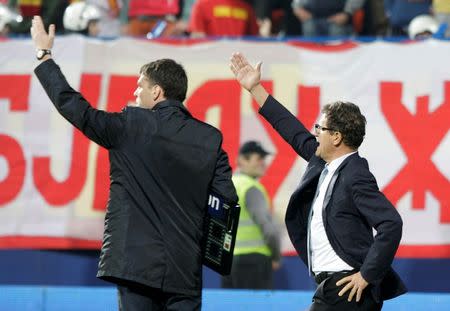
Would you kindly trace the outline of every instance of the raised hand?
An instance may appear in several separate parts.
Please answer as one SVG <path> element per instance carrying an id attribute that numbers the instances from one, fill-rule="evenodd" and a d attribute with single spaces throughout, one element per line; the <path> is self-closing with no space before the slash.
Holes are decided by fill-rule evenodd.
<path id="1" fill-rule="evenodd" d="M 48 49 L 52 49 L 55 36 L 55 25 L 50 25 L 48 35 L 44 27 L 44 24 L 40 16 L 34 16 L 32 22 L 32 26 L 30 30 L 33 42 L 34 42 L 36 49 Z"/>
<path id="2" fill-rule="evenodd" d="M 236 78 L 239 82 L 246 90 L 250 91 L 256 86 L 260 83 L 261 75 L 261 62 L 257 63 L 256 67 L 251 66 L 245 57 L 240 53 L 233 53 L 231 58 L 231 62 L 230 67 Z"/>

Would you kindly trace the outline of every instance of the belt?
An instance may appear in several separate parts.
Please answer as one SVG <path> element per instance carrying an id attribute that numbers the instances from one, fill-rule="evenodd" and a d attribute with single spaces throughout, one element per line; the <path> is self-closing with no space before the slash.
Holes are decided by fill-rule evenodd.
<path id="1" fill-rule="evenodd" d="M 339 271 L 335 272 L 321 272 L 314 276 L 315 282 L 318 284 L 322 283 L 325 280 L 330 277 L 334 275 L 341 275 L 343 276 L 350 273 L 355 272 L 353 271 Z"/>

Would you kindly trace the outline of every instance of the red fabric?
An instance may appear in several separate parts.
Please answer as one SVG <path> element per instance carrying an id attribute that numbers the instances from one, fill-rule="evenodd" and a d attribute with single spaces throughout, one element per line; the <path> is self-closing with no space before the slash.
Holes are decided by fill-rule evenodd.
<path id="1" fill-rule="evenodd" d="M 128 17 L 145 16 L 154 16 L 175 15 L 179 13 L 179 0 L 130 0 L 129 4 Z"/>
<path id="2" fill-rule="evenodd" d="M 36 15 L 41 15 L 42 1 L 43 0 L 36 0 L 38 1 L 32 0 L 19 0 L 18 2 L 19 12 L 20 10 L 22 16 L 25 17 L 32 17 Z"/>
<path id="3" fill-rule="evenodd" d="M 198 0 L 193 7 L 189 28 L 191 32 L 196 32 L 203 33 L 210 36 L 233 36 L 254 35 L 258 35 L 258 28 L 254 11 L 250 5 L 244 1 L 240 0 Z"/>

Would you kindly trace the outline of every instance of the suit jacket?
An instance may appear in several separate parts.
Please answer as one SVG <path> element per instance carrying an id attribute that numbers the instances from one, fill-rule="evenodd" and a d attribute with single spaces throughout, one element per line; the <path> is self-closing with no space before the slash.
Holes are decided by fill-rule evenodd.
<path id="1" fill-rule="evenodd" d="M 333 175 L 324 198 L 323 211 L 323 222 L 327 237 L 333 249 L 341 259 L 351 266 L 359 270 L 366 281 L 372 285 L 372 293 L 377 301 L 392 298 L 406 292 L 406 288 L 398 276 L 390 267 L 401 239 L 402 231 L 402 220 L 396 209 L 379 190 L 375 179 L 369 170 L 367 161 L 356 153 L 345 159 Z M 285 220 L 289 236 L 297 252 L 303 261 L 307 264 L 307 235 L 308 215 L 312 205 L 320 174 L 326 162 L 314 154 L 318 144 L 315 137 L 285 108 L 270 95 L 260 111 L 262 115 L 294 149 L 301 156 L 309 162 L 299 185 L 290 198 L 286 213 Z M 378 231 L 374 239 L 372 228 Z"/>
<path id="2" fill-rule="evenodd" d="M 110 192 L 105 221 L 105 229 L 97 277 L 114 282 L 132 281 L 173 293 L 196 295 L 201 293 L 201 241 L 203 237 L 203 221 L 206 211 L 208 193 L 212 191 L 230 202 L 237 202 L 237 196 L 231 180 L 231 170 L 227 156 L 221 148 L 222 135 L 217 129 L 193 118 L 179 101 L 167 100 L 159 103 L 151 110 L 129 106 L 119 113 L 110 113 L 92 108 L 82 95 L 71 88 L 58 67 L 51 59 L 37 66 L 35 73 L 60 114 L 93 141 L 108 149 L 110 165 Z"/>

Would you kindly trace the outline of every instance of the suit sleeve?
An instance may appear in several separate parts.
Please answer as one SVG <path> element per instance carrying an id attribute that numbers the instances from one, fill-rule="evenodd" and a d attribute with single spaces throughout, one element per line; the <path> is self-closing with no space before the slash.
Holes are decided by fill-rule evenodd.
<path id="1" fill-rule="evenodd" d="M 395 208 L 383 194 L 379 190 L 374 176 L 366 169 L 360 169 L 356 175 L 352 187 L 352 195 L 357 208 L 371 227 L 377 231 L 374 241 L 360 269 L 363 278 L 368 282 L 374 284 L 380 283 L 388 269 L 389 270 L 400 242 L 402 234 L 402 220 L 399 214 Z"/>
<path id="2" fill-rule="evenodd" d="M 232 170 L 229 164 L 229 160 L 227 155 L 225 151 L 221 148 L 220 148 L 216 165 L 215 171 L 211 185 L 210 190 L 214 193 L 219 195 L 225 199 L 229 202 L 237 203 L 238 199 L 236 191 L 232 181 Z"/>
<path id="3" fill-rule="evenodd" d="M 275 99 L 271 96 L 269 96 L 259 112 L 272 126 L 286 142 L 290 144 L 294 151 L 307 161 L 315 154 L 318 144 L 315 138 L 295 116 Z"/>
<path id="4" fill-rule="evenodd" d="M 70 87 L 59 67 L 52 59 L 42 62 L 35 70 L 35 73 L 50 99 L 60 114 L 86 136 L 91 140 L 106 148 L 112 148 L 119 144 L 125 132 L 126 112 L 118 113 L 110 113 L 93 108 L 81 94 Z"/>

